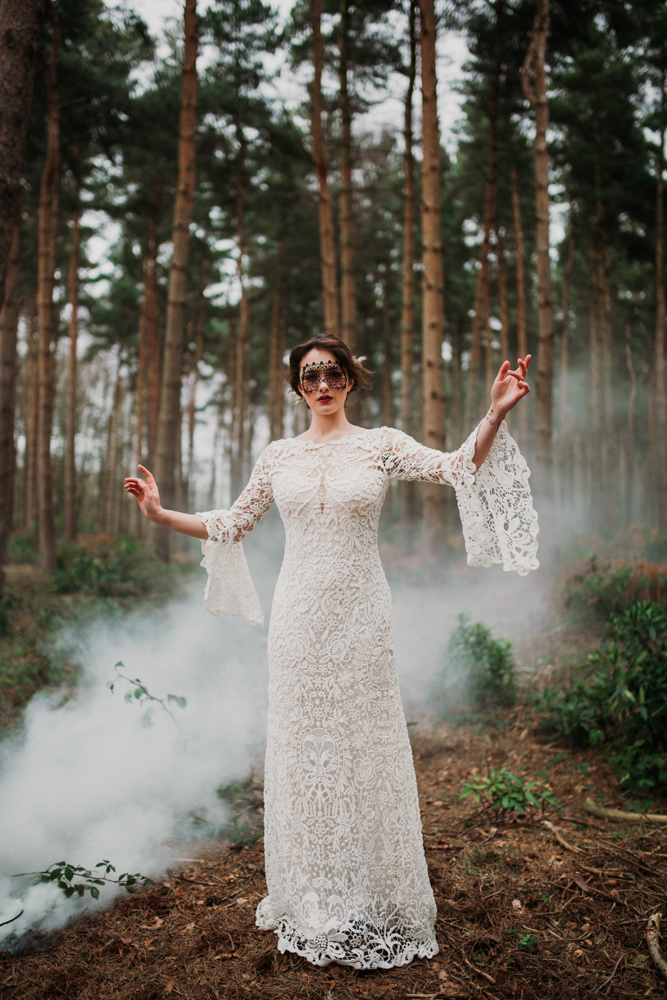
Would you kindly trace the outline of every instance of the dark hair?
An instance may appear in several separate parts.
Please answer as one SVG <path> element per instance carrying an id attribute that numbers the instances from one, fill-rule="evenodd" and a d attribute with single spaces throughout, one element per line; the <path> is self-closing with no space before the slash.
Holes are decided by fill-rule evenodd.
<path id="1" fill-rule="evenodd" d="M 317 335 L 294 347 L 290 353 L 288 381 L 292 389 L 298 396 L 302 396 L 300 385 L 300 373 L 302 360 L 311 350 L 316 349 L 329 351 L 336 359 L 353 384 L 350 393 L 358 388 L 370 388 L 370 382 L 368 376 L 372 374 L 359 360 L 353 356 L 347 344 L 335 335 L 326 333 Z"/>

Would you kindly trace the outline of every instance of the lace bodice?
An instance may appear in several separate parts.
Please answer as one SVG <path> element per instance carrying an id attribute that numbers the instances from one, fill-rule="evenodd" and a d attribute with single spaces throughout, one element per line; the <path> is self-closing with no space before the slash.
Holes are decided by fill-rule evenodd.
<path id="1" fill-rule="evenodd" d="M 538 526 L 528 482 L 531 472 L 503 422 L 488 457 L 476 473 L 472 459 L 475 449 L 476 429 L 456 452 L 446 453 L 427 448 L 399 430 L 383 427 L 320 444 L 307 440 L 289 439 L 273 442 L 261 453 L 247 486 L 231 509 L 199 513 L 208 530 L 209 540 L 203 543 L 203 566 L 209 571 L 204 604 L 213 615 L 240 614 L 251 624 L 263 624 L 263 617 L 239 541 L 253 528 L 276 499 L 287 532 L 287 555 L 308 530 L 322 530 L 324 514 L 327 531 L 342 529 L 344 535 L 351 515 L 345 504 L 336 504 L 337 493 L 348 497 L 372 493 L 368 543 L 374 545 L 380 510 L 389 483 L 393 480 L 418 480 L 450 484 L 456 491 L 468 561 L 474 567 L 501 563 L 504 569 L 524 575 L 540 566 L 536 557 Z"/>
<path id="2" fill-rule="evenodd" d="M 335 961 L 361 968 L 389 967 L 436 954 L 435 905 L 424 858 L 418 798 L 410 745 L 401 704 L 395 660 L 390 596 L 377 549 L 377 527 L 388 484 L 395 479 L 418 479 L 452 485 L 456 490 L 470 564 L 502 563 L 505 569 L 525 573 L 536 567 L 537 524 L 528 487 L 529 469 L 503 426 L 484 465 L 474 472 L 474 433 L 457 452 L 447 454 L 425 448 L 400 431 L 382 427 L 321 444 L 300 439 L 272 442 L 260 456 L 246 489 L 230 510 L 200 513 L 210 537 L 203 545 L 208 578 L 205 602 L 213 614 L 238 613 L 254 624 L 263 621 L 240 542 L 275 501 L 286 529 L 285 555 L 274 597 L 269 634 L 269 706 L 265 778 L 265 848 L 268 895 L 258 906 L 257 924 L 277 933 L 279 949 L 296 952 L 319 966 Z"/>

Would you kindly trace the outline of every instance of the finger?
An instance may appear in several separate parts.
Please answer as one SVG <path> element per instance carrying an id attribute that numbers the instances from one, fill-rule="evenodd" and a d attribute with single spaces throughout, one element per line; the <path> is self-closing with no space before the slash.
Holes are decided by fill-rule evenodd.
<path id="1" fill-rule="evenodd" d="M 508 359 L 502 363 L 497 376 L 496 381 L 504 381 L 508 373 L 510 366 Z"/>
<path id="2" fill-rule="evenodd" d="M 153 476 L 151 472 L 145 467 L 138 463 L 138 468 L 143 472 L 146 477 L 147 481 L 150 485 L 154 485 L 155 481 Z"/>

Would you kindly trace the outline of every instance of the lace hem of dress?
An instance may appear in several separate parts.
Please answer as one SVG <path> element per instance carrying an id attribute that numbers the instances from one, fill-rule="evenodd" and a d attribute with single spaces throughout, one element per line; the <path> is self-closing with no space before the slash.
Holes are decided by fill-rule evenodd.
<path id="1" fill-rule="evenodd" d="M 476 471 L 473 483 L 457 488 L 456 492 L 469 565 L 487 567 L 495 563 L 502 563 L 504 571 L 513 571 L 523 576 L 540 567 L 536 555 L 538 546 L 537 537 L 539 530 L 529 485 L 530 470 L 516 443 L 507 430 L 507 425 L 503 422 L 486 459 Z M 461 448 L 466 465 L 473 459 L 477 432 L 476 428 Z"/>
<path id="2" fill-rule="evenodd" d="M 288 951 L 298 955 L 317 966 L 326 966 L 333 962 L 359 969 L 387 969 L 405 965 L 417 958 L 433 958 L 440 949 L 433 933 L 421 940 L 414 940 L 406 930 L 399 928 L 379 928 L 366 921 L 352 918 L 335 931 L 331 931 L 309 938 L 286 917 L 275 920 L 270 913 L 269 897 L 265 897 L 257 907 L 256 924 L 260 929 L 275 932 L 278 937 L 278 950 L 282 953 Z"/>
<path id="3" fill-rule="evenodd" d="M 203 559 L 200 565 L 207 570 L 207 581 L 204 594 L 204 607 L 214 616 L 221 617 L 225 615 L 242 616 L 248 624 L 263 626 L 264 618 L 256 591 L 249 572 L 241 542 L 233 542 L 220 530 L 229 512 L 223 511 L 198 513 L 208 531 L 210 537 L 202 542 Z M 226 524 L 226 528 L 231 529 L 234 524 Z"/>

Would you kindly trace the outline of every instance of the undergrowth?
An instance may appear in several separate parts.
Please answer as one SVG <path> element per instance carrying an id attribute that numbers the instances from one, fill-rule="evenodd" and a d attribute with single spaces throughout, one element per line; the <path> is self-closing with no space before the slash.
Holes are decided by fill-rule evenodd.
<path id="1" fill-rule="evenodd" d="M 589 557 L 587 568 L 566 584 L 566 606 L 580 618 L 599 621 L 607 619 L 611 613 L 617 613 L 640 601 L 649 601 L 661 607 L 667 607 L 667 571 L 663 565 L 644 561 L 640 561 L 614 568 L 611 563 L 600 564 L 596 555 Z"/>
<path id="2" fill-rule="evenodd" d="M 511 707 L 516 701 L 516 667 L 509 640 L 494 640 L 490 630 L 481 623 L 470 623 L 468 615 L 459 615 L 457 627 L 451 633 L 444 659 L 444 665 L 436 678 L 433 694 L 436 709 L 441 716 L 450 715 L 453 708 L 466 704 L 477 710 L 501 707 Z"/>
<path id="3" fill-rule="evenodd" d="M 630 792 L 644 793 L 667 786 L 667 610 L 652 601 L 637 601 L 625 610 L 610 613 L 605 636 L 598 650 L 588 656 L 587 661 L 576 669 L 580 676 L 569 688 L 545 691 L 538 706 L 549 713 L 543 727 L 574 745 L 587 746 L 608 743 L 611 760 L 621 785 Z"/>

